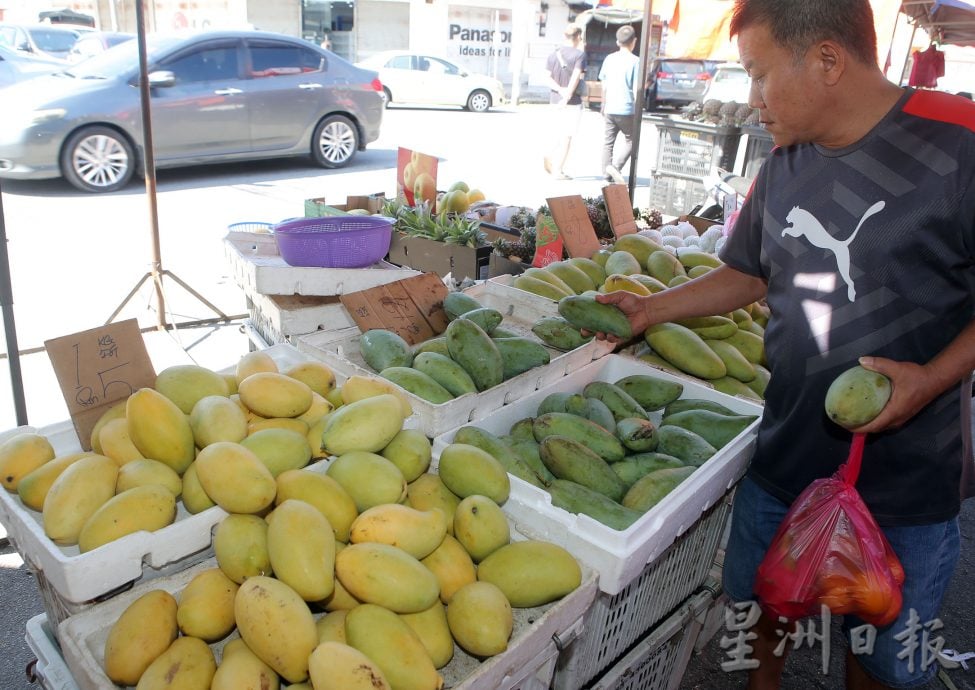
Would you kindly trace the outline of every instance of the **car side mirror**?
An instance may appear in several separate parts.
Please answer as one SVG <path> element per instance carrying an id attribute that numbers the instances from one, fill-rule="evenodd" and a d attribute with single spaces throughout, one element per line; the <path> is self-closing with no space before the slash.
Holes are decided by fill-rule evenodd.
<path id="1" fill-rule="evenodd" d="M 173 72 L 166 70 L 159 70 L 148 73 L 148 84 L 150 88 L 171 87 L 175 85 L 175 76 Z"/>

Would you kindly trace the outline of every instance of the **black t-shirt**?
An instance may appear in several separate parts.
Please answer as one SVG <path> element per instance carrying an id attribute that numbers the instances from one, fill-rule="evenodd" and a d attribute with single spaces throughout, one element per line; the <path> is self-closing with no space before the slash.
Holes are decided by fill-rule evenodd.
<path id="1" fill-rule="evenodd" d="M 560 46 L 548 57 L 546 66 L 554 81 L 562 87 L 568 87 L 573 72 L 577 67 L 581 73 L 579 85 L 568 101 L 568 105 L 577 105 L 582 102 L 580 91 L 585 78 L 585 74 L 587 66 L 587 59 L 584 52 L 569 46 Z M 550 103 L 557 104 L 562 102 L 559 92 L 551 91 L 550 96 Z"/>
<path id="2" fill-rule="evenodd" d="M 852 435 L 829 420 L 824 411 L 825 393 L 833 379 L 865 354 L 924 364 L 946 347 L 975 317 L 975 103 L 937 92 L 907 90 L 893 110 L 861 141 L 840 150 L 808 144 L 774 149 L 759 173 L 720 258 L 732 267 L 767 280 L 771 318 L 764 338 L 771 377 L 750 476 L 777 497 L 789 503 L 814 479 L 831 475 L 847 457 Z M 952 387 L 899 429 L 868 437 L 858 489 L 879 523 L 887 525 L 929 524 L 949 519 L 958 513 L 964 435 L 971 435 L 970 420 L 962 418 L 961 396 L 972 392 Z"/>

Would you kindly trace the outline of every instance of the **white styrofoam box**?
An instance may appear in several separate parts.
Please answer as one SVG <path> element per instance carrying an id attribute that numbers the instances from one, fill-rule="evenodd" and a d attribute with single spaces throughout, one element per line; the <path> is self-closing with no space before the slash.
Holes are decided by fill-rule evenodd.
<path id="1" fill-rule="evenodd" d="M 417 271 L 381 261 L 368 268 L 352 269 L 305 267 L 293 267 L 286 263 L 279 253 L 273 234 L 230 231 L 224 238 L 225 252 L 236 282 L 247 292 L 269 295 L 306 295 L 333 296 L 362 290 L 418 275 Z"/>
<path id="2" fill-rule="evenodd" d="M 538 389 L 559 381 L 569 372 L 574 371 L 611 351 L 612 346 L 606 342 L 593 340 L 567 353 L 550 348 L 551 360 L 548 364 L 533 368 L 483 392 L 467 394 L 440 404 L 434 404 L 404 391 L 413 408 L 420 429 L 432 437 L 474 420 L 480 419 L 507 405 L 523 398 Z M 488 281 L 463 291 L 478 300 L 483 306 L 496 309 L 505 315 L 501 327 L 526 337 L 535 338 L 530 329 L 539 318 L 558 314 L 555 303 L 523 291 L 505 289 Z M 346 375 L 377 375 L 365 362 L 359 348 L 360 332 L 357 327 L 340 331 L 315 333 L 297 337 L 298 349 L 321 360 L 334 369 Z"/>
<path id="3" fill-rule="evenodd" d="M 177 500 L 177 515 L 173 524 L 153 532 L 142 531 L 130 534 L 83 554 L 74 546 L 58 546 L 44 534 L 42 514 L 26 507 L 15 493 L 0 490 L 0 512 L 9 536 L 26 563 L 37 577 L 46 608 L 55 623 L 89 605 L 91 601 L 116 590 L 139 578 L 164 575 L 173 567 L 186 567 L 176 563 L 201 553 L 210 546 L 212 528 L 228 514 L 216 505 L 193 516 Z M 72 424 L 67 421 L 36 429 L 51 441 L 57 455 L 79 452 L 83 449 Z M 279 344 L 265 350 L 282 370 L 308 358 L 291 345 Z M 24 426 L 9 433 L 23 432 Z"/>
<path id="4" fill-rule="evenodd" d="M 618 593 L 673 542 L 699 519 L 702 513 L 717 502 L 743 475 L 753 449 L 758 424 L 756 420 L 706 462 L 661 501 L 626 530 L 614 530 L 588 516 L 573 514 L 552 505 L 549 494 L 517 478 L 511 477 L 511 496 L 502 508 L 517 521 L 529 527 L 531 536 L 559 543 L 581 560 L 600 571 L 600 590 L 610 594 Z M 696 398 L 716 401 L 741 414 L 762 415 L 762 407 L 740 398 L 726 395 L 706 386 L 668 374 L 638 360 L 618 355 L 609 355 L 569 373 L 565 377 L 478 421 L 475 425 L 498 435 L 505 435 L 517 420 L 535 416 L 539 404 L 549 394 L 557 392 L 581 392 L 587 383 L 596 380 L 613 382 L 630 375 L 643 374 L 683 384 L 683 398 Z M 434 439 L 434 457 L 438 458 L 443 448 L 450 443 L 456 429 Z M 660 411 L 650 414 L 652 422 L 660 423 Z"/>
<path id="5" fill-rule="evenodd" d="M 680 608 L 646 635 L 635 647 L 591 684 L 586 686 L 592 690 L 678 690 L 692 654 L 707 612 L 713 601 L 713 594 L 709 591 L 701 591 L 689 597 Z"/>
<path id="6" fill-rule="evenodd" d="M 312 333 L 321 330 L 332 331 L 356 326 L 355 322 L 336 296 L 328 297 L 296 295 L 264 295 L 257 293 L 245 293 L 250 319 L 254 326 L 268 343 L 294 342 L 294 336 Z"/>
<path id="7" fill-rule="evenodd" d="M 37 683 L 45 690 L 79 690 L 78 686 L 71 674 L 64 659 L 47 618 L 46 614 L 40 614 L 28 620 L 26 626 L 25 638 L 28 645 L 36 657 L 36 662 L 33 666 L 33 674 Z"/>
<path id="8" fill-rule="evenodd" d="M 597 574 L 583 565 L 583 580 L 581 586 L 561 599 L 541 607 L 526 609 L 513 609 L 514 628 L 507 650 L 484 661 L 471 656 L 455 645 L 454 658 L 440 672 L 447 688 L 470 690 L 541 690 L 549 687 L 558 653 L 556 640 L 569 642 L 580 626 L 583 616 L 595 597 Z M 61 623 L 59 634 L 65 659 L 81 690 L 103 690 L 116 687 L 105 674 L 103 668 L 105 642 L 112 626 L 131 603 L 147 592 L 158 589 L 168 591 L 178 599 L 180 593 L 196 574 L 218 566 L 214 558 L 174 575 L 139 584 L 132 590 L 73 616 Z M 235 630 L 230 636 L 211 646 L 218 661 L 224 643 L 239 636 Z"/>

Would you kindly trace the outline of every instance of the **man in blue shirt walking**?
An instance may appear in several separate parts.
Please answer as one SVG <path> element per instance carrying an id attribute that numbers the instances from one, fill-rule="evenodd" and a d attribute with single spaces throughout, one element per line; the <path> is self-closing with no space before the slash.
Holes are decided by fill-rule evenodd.
<path id="1" fill-rule="evenodd" d="M 636 42 L 635 30 L 630 26 L 626 25 L 617 30 L 616 37 L 619 50 L 606 57 L 599 72 L 603 92 L 602 111 L 604 118 L 604 135 L 602 165 L 606 181 L 625 183 L 621 170 L 625 166 L 631 155 L 634 124 L 634 115 L 640 83 L 639 77 L 639 59 L 633 52 Z M 617 149 L 616 144 L 619 133 L 623 133 L 623 142 Z"/>

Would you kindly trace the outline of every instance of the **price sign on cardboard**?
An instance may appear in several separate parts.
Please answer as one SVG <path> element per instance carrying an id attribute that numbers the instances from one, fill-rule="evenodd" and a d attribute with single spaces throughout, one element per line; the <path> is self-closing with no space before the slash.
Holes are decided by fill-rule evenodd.
<path id="1" fill-rule="evenodd" d="M 578 195 L 548 198 L 547 202 L 564 243 L 570 257 L 590 258 L 601 246 L 591 222 L 582 197 Z"/>
<path id="2" fill-rule="evenodd" d="M 536 221 L 536 250 L 531 264 L 536 267 L 543 267 L 562 259 L 564 242 L 552 217 L 544 214 L 538 214 Z"/>
<path id="3" fill-rule="evenodd" d="M 430 200 L 432 210 L 435 210 L 438 157 L 399 147 L 397 158 L 397 197 L 402 196 L 410 206 L 417 206 L 424 200 Z M 417 189 L 420 190 L 421 198 L 416 197 Z M 421 182 L 418 188 L 417 181 Z"/>
<path id="4" fill-rule="evenodd" d="M 627 186 L 620 184 L 613 184 L 603 187 L 603 197 L 607 210 L 611 226 L 616 237 L 618 238 L 624 235 L 636 233 L 639 229 L 634 218 Z"/>
<path id="5" fill-rule="evenodd" d="M 426 273 L 365 290 L 339 296 L 341 301 L 363 333 L 372 329 L 385 329 L 396 333 L 410 344 L 415 345 L 438 335 L 446 329 L 447 318 L 443 308 L 443 300 L 447 293 L 447 288 L 437 274 Z"/>
<path id="6" fill-rule="evenodd" d="M 154 386 L 156 375 L 136 320 L 131 319 L 46 341 L 45 345 L 80 442 L 85 450 L 91 450 L 90 435 L 95 423 L 108 408 L 141 388 Z"/>

